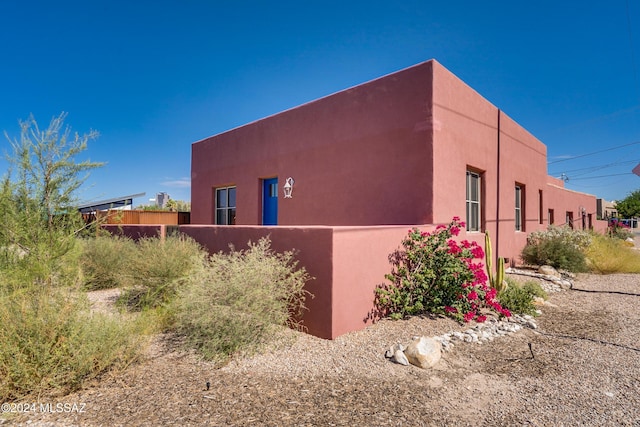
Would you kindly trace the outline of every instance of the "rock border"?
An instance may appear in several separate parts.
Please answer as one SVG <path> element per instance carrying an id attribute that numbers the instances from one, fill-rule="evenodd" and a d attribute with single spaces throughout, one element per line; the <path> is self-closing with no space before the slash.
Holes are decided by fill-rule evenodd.
<path id="1" fill-rule="evenodd" d="M 513 334 L 525 328 L 538 329 L 534 316 L 514 314 L 510 317 L 505 319 L 489 318 L 485 323 L 478 323 L 473 327 L 461 332 L 450 332 L 429 338 L 440 343 L 442 351 L 447 352 L 451 351 L 457 343 L 474 343 L 481 344 L 492 341 L 497 338 Z M 572 288 L 575 276 L 568 272 L 560 272 L 549 266 L 539 266 L 536 272 L 530 269 L 517 269 L 513 267 L 506 269 L 504 273 L 531 277 L 540 280 L 541 287 L 548 293 L 565 291 Z M 385 353 L 385 357 L 395 363 L 407 366 L 411 363 L 422 368 L 406 357 L 405 351 L 408 346 L 398 343 L 389 348 Z M 412 337 L 412 343 L 429 337 Z M 438 348 L 438 360 L 440 352 Z"/>

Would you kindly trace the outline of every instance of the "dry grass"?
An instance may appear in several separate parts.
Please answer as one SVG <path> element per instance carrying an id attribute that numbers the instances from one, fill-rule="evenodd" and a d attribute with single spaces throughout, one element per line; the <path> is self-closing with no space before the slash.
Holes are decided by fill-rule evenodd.
<path id="1" fill-rule="evenodd" d="M 636 249 L 632 248 L 624 241 L 617 239 L 598 235 L 594 235 L 591 243 L 586 252 L 588 266 L 592 272 L 600 274 L 627 273 L 640 273 L 640 253 Z"/>

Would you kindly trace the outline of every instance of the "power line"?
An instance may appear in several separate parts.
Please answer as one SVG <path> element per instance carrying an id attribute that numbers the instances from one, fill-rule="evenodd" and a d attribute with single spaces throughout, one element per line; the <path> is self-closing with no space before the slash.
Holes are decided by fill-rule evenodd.
<path id="1" fill-rule="evenodd" d="M 571 179 L 571 181 L 580 180 L 595 179 L 609 177 L 617 176 L 630 175 L 635 175 L 632 173 L 618 173 L 620 174 L 615 174 L 603 175 L 599 176 L 587 177 Z"/>
<path id="2" fill-rule="evenodd" d="M 589 173 L 598 170 L 610 167 L 626 164 L 634 164 L 640 163 L 640 159 L 635 160 L 631 160 L 621 161 L 600 165 L 592 166 L 581 168 L 569 170 L 563 170 L 562 173 L 568 173 L 586 171 L 585 173 Z M 556 173 L 551 173 L 551 175 L 556 175 L 561 172 Z"/>
<path id="3" fill-rule="evenodd" d="M 602 153 L 604 152 L 611 151 L 622 148 L 634 145 L 640 144 L 640 141 L 629 143 L 618 146 L 605 149 L 594 152 L 589 153 L 562 159 L 550 162 L 548 162 L 548 166 L 549 165 L 561 162 L 572 160 L 589 156 Z"/>

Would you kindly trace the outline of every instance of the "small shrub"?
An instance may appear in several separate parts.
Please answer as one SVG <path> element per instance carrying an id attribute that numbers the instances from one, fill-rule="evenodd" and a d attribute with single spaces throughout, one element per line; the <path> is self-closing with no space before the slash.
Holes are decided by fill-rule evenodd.
<path id="1" fill-rule="evenodd" d="M 527 240 L 527 244 L 522 251 L 522 257 L 525 263 L 537 265 L 550 265 L 558 269 L 562 269 L 574 272 L 582 272 L 587 271 L 585 253 L 591 241 L 591 237 L 588 232 L 572 230 L 568 227 L 556 227 L 552 226 L 546 231 L 540 231 L 531 233 Z"/>
<path id="2" fill-rule="evenodd" d="M 640 273 L 640 253 L 626 245 L 624 241 L 600 235 L 595 235 L 589 248 L 586 253 L 589 269 L 594 272 L 600 274 L 629 273 Z"/>
<path id="3" fill-rule="evenodd" d="M 610 237 L 622 240 L 625 240 L 634 236 L 629 225 L 623 222 L 616 219 L 613 219 L 609 221 L 608 229 L 608 233 Z"/>
<path id="4" fill-rule="evenodd" d="M 451 224 L 438 226 L 433 233 L 423 232 L 415 228 L 410 230 L 402 242 L 403 250 L 392 253 L 389 258 L 393 268 L 392 273 L 385 276 L 391 283 L 380 285 L 376 290 L 376 305 L 380 315 L 397 319 L 412 315 L 430 313 L 447 315 L 463 321 L 475 320 L 481 322 L 487 319 L 482 309 L 489 309 L 507 317 L 511 314 L 496 301 L 497 290 L 488 286 L 483 264 L 473 260 L 484 258 L 484 251 L 474 242 L 463 241 L 457 244 L 451 237 L 457 236 L 464 223 L 460 222 L 458 217 L 454 217 Z"/>
<path id="5" fill-rule="evenodd" d="M 502 305 L 514 313 L 532 315 L 536 315 L 536 307 L 534 304 L 534 298 L 537 296 L 547 299 L 547 294 L 536 282 L 528 281 L 521 285 L 509 278 L 506 278 L 509 285 L 504 291 L 498 294 L 498 299 Z"/>
<path id="6" fill-rule="evenodd" d="M 248 249 L 241 251 L 232 250 L 229 254 L 218 253 L 203 261 L 199 269 L 193 272 L 178 291 L 178 295 L 172 307 L 175 316 L 177 332 L 186 337 L 187 342 L 201 352 L 205 358 L 223 362 L 236 352 L 254 352 L 272 337 L 278 326 L 286 325 L 295 326 L 297 320 L 302 313 L 307 292 L 302 288 L 310 277 L 304 268 L 298 268 L 292 252 L 281 254 L 271 251 L 269 239 L 263 238 L 257 243 L 249 243 Z"/>
<path id="7" fill-rule="evenodd" d="M 93 378 L 110 369 L 125 366 L 136 359 L 142 339 L 134 322 L 126 322 L 114 317 L 89 314 L 87 300 L 80 294 L 61 289 L 47 289 L 35 286 L 10 292 L 0 292 L 0 381 L 0 401 L 10 401 L 44 393 L 51 394 L 64 394 L 78 389 L 87 380 Z"/>
<path id="8" fill-rule="evenodd" d="M 523 289 L 534 297 L 538 297 L 542 298 L 546 300 L 548 299 L 548 295 L 546 291 L 540 286 L 540 284 L 534 281 L 527 281 L 521 285 Z"/>
<path id="9" fill-rule="evenodd" d="M 80 261 L 84 277 L 84 284 L 87 290 L 94 290 L 114 288 L 123 286 L 123 275 L 126 274 L 130 264 L 130 260 L 135 257 L 135 243 L 129 238 L 118 236 L 101 236 L 94 238 L 86 239 L 82 241 L 83 250 Z"/>
<path id="10" fill-rule="evenodd" d="M 175 294 L 178 284 L 186 278 L 201 262 L 206 253 L 200 245 L 188 236 L 181 234 L 168 236 L 163 240 L 156 238 L 145 238 L 138 241 L 136 247 L 126 265 L 122 280 L 125 289 L 119 299 L 119 303 L 132 310 L 139 310 L 163 306 L 170 302 Z"/>
<path id="11" fill-rule="evenodd" d="M 558 226 L 550 225 L 547 230 L 541 231 L 537 231 L 530 233 L 526 240 L 528 244 L 534 245 L 547 240 L 558 240 L 568 245 L 571 245 L 580 250 L 585 250 L 591 244 L 591 236 L 589 232 L 580 230 L 575 230 L 567 226 Z"/>

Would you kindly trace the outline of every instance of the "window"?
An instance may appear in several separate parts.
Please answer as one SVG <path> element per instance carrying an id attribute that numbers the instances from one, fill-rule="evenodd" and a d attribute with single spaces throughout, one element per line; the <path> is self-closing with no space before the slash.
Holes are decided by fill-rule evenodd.
<path id="1" fill-rule="evenodd" d="M 543 216 L 543 191 L 541 190 L 539 190 L 539 224 L 541 224 L 542 225 L 544 221 Z"/>
<path id="2" fill-rule="evenodd" d="M 523 200 L 524 186 L 516 184 L 515 189 L 515 231 L 523 231 L 524 227 L 523 226 Z"/>
<path id="3" fill-rule="evenodd" d="M 553 209 L 549 209 L 548 212 L 548 225 L 553 225 L 554 223 L 554 211 Z"/>
<path id="4" fill-rule="evenodd" d="M 480 231 L 481 217 L 481 208 L 480 204 L 481 198 L 481 178 L 479 174 L 468 170 L 466 173 L 466 231 Z"/>
<path id="5" fill-rule="evenodd" d="M 573 212 L 566 211 L 566 220 L 565 224 L 569 226 L 572 230 L 574 228 L 573 219 Z"/>
<path id="6" fill-rule="evenodd" d="M 216 189 L 216 201 L 215 224 L 220 225 L 234 225 L 236 222 L 236 187 L 224 187 Z"/>

